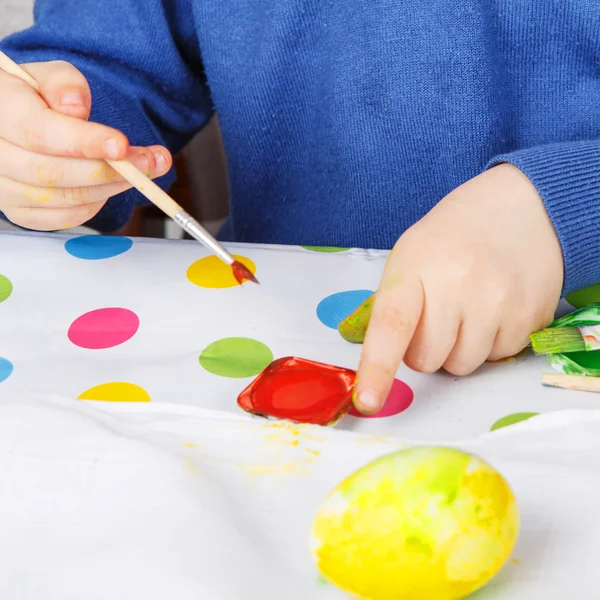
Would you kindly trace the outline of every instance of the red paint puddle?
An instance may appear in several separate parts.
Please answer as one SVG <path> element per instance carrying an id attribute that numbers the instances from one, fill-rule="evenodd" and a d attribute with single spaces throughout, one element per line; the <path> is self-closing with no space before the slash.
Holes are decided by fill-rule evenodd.
<path id="1" fill-rule="evenodd" d="M 244 410 L 253 414 L 304 423 L 323 425 L 332 425 L 341 419 L 352 406 L 352 390 L 356 375 L 355 371 L 294 357 L 286 357 L 274 361 L 238 396 L 238 405 Z"/>

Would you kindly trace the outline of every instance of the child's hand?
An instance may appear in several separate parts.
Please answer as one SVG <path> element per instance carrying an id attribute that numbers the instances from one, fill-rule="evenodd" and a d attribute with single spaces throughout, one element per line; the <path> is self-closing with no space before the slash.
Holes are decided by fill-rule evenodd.
<path id="1" fill-rule="evenodd" d="M 169 152 L 163 147 L 132 148 L 123 133 L 102 125 L 88 122 L 92 100 L 89 87 L 83 75 L 71 65 L 62 61 L 24 65 L 25 69 L 36 79 L 40 87 L 42 97 L 21 80 L 0 70 L 0 210 L 15 224 L 34 230 L 56 230 L 77 226 L 88 221 L 100 210 L 107 199 L 132 187 L 101 159 L 128 159 L 153 178 L 165 174 L 170 168 L 172 160 Z"/>
<path id="2" fill-rule="evenodd" d="M 529 334 L 548 325 L 552 320 L 561 294 L 563 278 L 562 252 L 556 234 L 536 189 L 522 172 L 509 164 L 502 164 L 472 179 L 451 193 L 399 239 L 389 259 L 377 294 L 365 340 L 356 387 L 356 406 L 365 413 L 377 412 L 386 398 L 401 360 L 414 370 L 430 373 L 442 368 L 456 375 L 469 374 L 488 359 L 495 360 L 513 355 L 528 345 Z"/>

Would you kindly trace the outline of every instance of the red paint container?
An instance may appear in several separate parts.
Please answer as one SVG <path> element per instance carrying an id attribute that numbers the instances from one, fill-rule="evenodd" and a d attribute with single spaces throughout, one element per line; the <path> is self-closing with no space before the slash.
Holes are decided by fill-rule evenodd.
<path id="1" fill-rule="evenodd" d="M 238 405 L 245 411 L 256 415 L 304 423 L 323 425 L 333 425 L 341 419 L 352 406 L 352 392 L 356 376 L 356 371 L 294 357 L 286 357 L 274 361 L 238 396 Z"/>

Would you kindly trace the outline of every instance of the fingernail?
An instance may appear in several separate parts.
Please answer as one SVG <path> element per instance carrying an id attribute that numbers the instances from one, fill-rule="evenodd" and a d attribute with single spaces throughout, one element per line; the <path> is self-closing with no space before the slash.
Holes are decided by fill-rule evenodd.
<path id="1" fill-rule="evenodd" d="M 104 142 L 103 147 L 104 152 L 107 158 L 110 159 L 117 160 L 120 154 L 119 149 L 119 142 L 115 139 L 109 139 Z"/>
<path id="2" fill-rule="evenodd" d="M 132 161 L 136 168 L 141 171 L 145 174 L 149 174 L 149 161 L 146 156 L 142 154 L 134 158 Z"/>
<path id="3" fill-rule="evenodd" d="M 167 162 L 165 157 L 162 152 L 158 151 L 153 151 L 154 156 L 156 161 L 157 171 L 157 172 L 162 173 L 164 173 L 167 169 Z"/>
<path id="4" fill-rule="evenodd" d="M 375 391 L 371 390 L 366 390 L 359 393 L 357 398 L 357 402 L 359 410 L 363 409 L 364 410 L 371 413 L 378 411 L 380 407 L 379 396 Z"/>
<path id="5" fill-rule="evenodd" d="M 84 106 L 85 104 L 83 97 L 80 93 L 74 92 L 68 92 L 63 94 L 60 100 L 60 106 Z"/>

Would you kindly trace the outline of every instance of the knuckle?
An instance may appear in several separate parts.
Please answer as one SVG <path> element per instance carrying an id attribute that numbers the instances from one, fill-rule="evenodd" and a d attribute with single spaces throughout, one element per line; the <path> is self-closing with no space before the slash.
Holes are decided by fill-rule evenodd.
<path id="1" fill-rule="evenodd" d="M 101 167 L 99 168 L 95 177 L 93 178 L 97 181 L 101 181 L 104 183 L 114 183 L 123 181 L 123 177 L 106 162 L 103 162 Z"/>
<path id="2" fill-rule="evenodd" d="M 12 207 L 3 211 L 7 219 L 12 223 L 17 226 L 33 230 L 42 230 L 44 226 L 41 226 L 38 218 L 33 217 L 30 211 L 23 210 Z"/>
<path id="3" fill-rule="evenodd" d="M 50 62 L 50 65 L 57 68 L 75 68 L 72 64 L 64 60 L 55 60 Z"/>
<path id="4" fill-rule="evenodd" d="M 488 287 L 486 295 L 488 300 L 486 305 L 493 307 L 500 307 L 506 305 L 510 297 L 510 287 L 504 283 L 506 282 L 492 282 Z"/>
<path id="5" fill-rule="evenodd" d="M 530 314 L 519 312 L 521 311 L 516 311 L 512 316 L 514 330 L 516 335 L 521 335 L 524 333 L 528 334 L 531 333 L 531 327 L 533 320 Z"/>
<path id="6" fill-rule="evenodd" d="M 494 347 L 490 353 L 488 360 L 492 362 L 498 361 L 515 357 L 521 353 L 527 347 L 527 342 L 523 343 L 505 343 L 501 341 L 496 345 Z"/>
<path id="7" fill-rule="evenodd" d="M 35 170 L 36 176 L 36 183 L 41 186 L 46 187 L 54 187 L 65 184 L 65 169 L 60 162 L 43 159 L 37 166 Z"/>
<path id="8" fill-rule="evenodd" d="M 453 280 L 463 283 L 469 280 L 474 270 L 474 264 L 475 260 L 474 256 L 470 256 L 465 253 L 461 252 L 448 255 L 447 258 L 446 273 L 451 276 Z"/>
<path id="9" fill-rule="evenodd" d="M 95 170 L 90 175 L 89 180 L 90 184 L 94 185 L 112 183 L 121 182 L 122 178 L 117 171 L 115 171 L 107 162 L 101 162 Z"/>
<path id="10" fill-rule="evenodd" d="M 79 80 L 83 80 L 85 79 L 82 73 L 71 63 L 67 61 L 63 60 L 55 60 L 50 63 L 51 68 L 58 72 L 62 73 L 67 74 L 72 78 L 77 78 L 79 84 Z"/>
<path id="11" fill-rule="evenodd" d="M 434 240 L 430 239 L 426 229 L 423 228 L 417 223 L 405 231 L 396 243 L 390 256 L 393 255 L 397 256 L 402 254 L 409 255 L 414 255 L 415 251 L 424 247 L 433 247 Z"/>
<path id="12" fill-rule="evenodd" d="M 496 272 L 488 268 L 486 271 L 486 279 L 485 294 L 487 306 L 498 307 L 507 305 L 511 298 L 512 290 L 511 282 L 504 274 Z"/>
<path id="13" fill-rule="evenodd" d="M 480 366 L 481 362 L 476 363 L 472 361 L 468 361 L 459 357 L 460 358 L 452 358 L 446 361 L 443 366 L 446 371 L 451 374 L 459 377 L 463 377 L 471 374 Z"/>
<path id="14" fill-rule="evenodd" d="M 93 202 L 95 203 L 84 204 L 72 209 L 69 214 L 68 222 L 74 225 L 80 225 L 88 221 L 100 210 L 104 203 L 105 202 Z"/>
<path id="15" fill-rule="evenodd" d="M 86 204 L 90 201 L 90 192 L 89 188 L 83 187 L 77 187 L 73 188 L 66 188 L 62 190 L 62 199 L 64 204 L 68 207 L 79 207 Z"/>
<path id="16" fill-rule="evenodd" d="M 414 356 L 410 355 L 404 358 L 404 362 L 408 368 L 419 373 L 424 373 L 428 374 L 435 373 L 439 369 L 439 365 L 435 363 L 424 355 L 418 355 Z"/>
<path id="17" fill-rule="evenodd" d="M 396 306 L 385 306 L 374 312 L 372 316 L 372 320 L 375 326 L 387 329 L 396 333 L 402 333 L 411 328 L 412 322 L 409 315 L 402 309 Z"/>
<path id="18" fill-rule="evenodd" d="M 375 382 L 379 382 L 386 378 L 394 377 L 397 370 L 398 365 L 391 365 L 385 364 L 380 361 L 371 358 L 366 355 L 361 362 L 361 369 L 364 374 L 369 376 L 370 379 Z"/>
<path id="19" fill-rule="evenodd" d="M 409 351 L 405 357 L 404 362 L 408 367 L 417 372 L 428 374 L 434 373 L 439 370 L 441 365 L 439 361 L 437 361 L 428 353 L 424 351 Z"/>
<path id="20" fill-rule="evenodd" d="M 27 149 L 34 152 L 43 153 L 47 151 L 45 140 L 45 131 L 44 120 L 39 118 L 31 119 L 28 118 L 20 123 L 19 127 L 22 133 L 25 144 Z"/>

